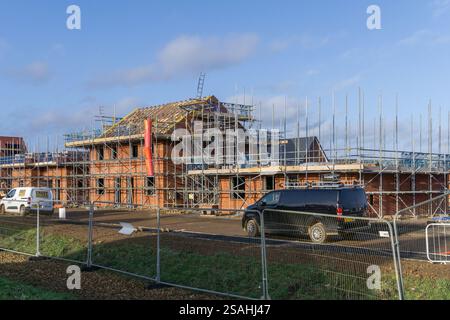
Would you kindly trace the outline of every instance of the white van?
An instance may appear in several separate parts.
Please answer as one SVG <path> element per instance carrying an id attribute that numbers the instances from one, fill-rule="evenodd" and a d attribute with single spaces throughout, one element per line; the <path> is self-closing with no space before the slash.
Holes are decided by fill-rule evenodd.
<path id="1" fill-rule="evenodd" d="M 0 214 L 9 213 L 20 213 L 20 215 L 24 216 L 30 213 L 37 213 L 38 204 L 40 208 L 39 212 L 43 214 L 53 214 L 53 197 L 52 190 L 48 188 L 39 188 L 27 187 L 25 188 L 18 188 L 10 190 L 4 198 L 0 202 Z"/>

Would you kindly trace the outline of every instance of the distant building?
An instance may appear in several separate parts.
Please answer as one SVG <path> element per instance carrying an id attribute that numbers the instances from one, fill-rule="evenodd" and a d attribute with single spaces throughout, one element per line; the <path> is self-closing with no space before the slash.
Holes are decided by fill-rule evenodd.
<path id="1" fill-rule="evenodd" d="M 22 154 L 27 152 L 27 149 L 23 138 L 21 137 L 14 137 L 0 136 L 0 157 L 13 157 L 18 154 Z"/>

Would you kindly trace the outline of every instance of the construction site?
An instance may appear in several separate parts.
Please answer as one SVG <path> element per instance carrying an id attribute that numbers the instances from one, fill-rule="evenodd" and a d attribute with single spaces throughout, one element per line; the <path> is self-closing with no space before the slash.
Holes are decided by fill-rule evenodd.
<path id="1" fill-rule="evenodd" d="M 200 83 L 197 98 L 154 106 L 139 108 L 122 117 L 110 117 L 103 114 L 97 117 L 98 126 L 94 130 L 64 134 L 64 151 L 40 150 L 31 153 L 22 137 L 0 137 L 0 187 L 3 194 L 12 188 L 32 186 L 52 188 L 55 200 L 62 206 L 75 207 L 90 203 L 100 206 L 135 208 L 195 208 L 242 209 L 252 204 L 269 191 L 288 188 L 317 188 L 339 184 L 365 187 L 372 216 L 381 218 L 441 195 L 447 190 L 450 159 L 448 147 L 442 147 L 443 129 L 439 119 L 439 128 L 433 128 L 431 104 L 428 109 L 428 134 L 422 134 L 422 117 L 419 132 L 411 118 L 411 141 L 409 150 L 401 150 L 399 146 L 399 115 L 392 120 L 386 119 L 382 112 L 382 102 L 380 98 L 378 119 L 366 119 L 363 93 L 359 91 L 357 105 L 350 111 L 347 98 L 338 119 L 334 100 L 331 112 L 324 112 L 320 99 L 315 102 L 306 101 L 302 113 L 298 112 L 295 129 L 288 132 L 285 106 L 272 108 L 272 125 L 279 130 L 280 140 L 278 159 L 272 159 L 269 163 L 262 161 L 262 157 L 246 147 L 245 154 L 225 154 L 239 164 L 206 163 L 201 156 L 185 164 L 175 164 L 172 153 L 178 142 L 171 138 L 174 130 L 181 128 L 193 133 L 195 123 L 202 122 L 204 130 L 217 127 L 222 131 L 239 128 L 246 132 L 256 129 L 262 130 L 262 123 L 256 116 L 258 105 L 223 102 L 213 96 L 203 97 Z M 330 130 L 326 136 L 322 127 L 324 113 L 329 114 Z M 392 135 L 393 141 L 391 150 L 386 146 L 386 135 Z M 423 151 L 422 141 L 427 135 L 428 147 Z M 275 108 L 278 115 L 284 112 L 286 117 L 275 120 Z M 394 123 L 392 131 L 387 133 L 386 123 Z M 312 122 L 320 124 L 309 130 Z M 350 112 L 357 118 L 349 119 Z M 430 210 L 443 210 L 440 206 Z M 204 146 L 207 141 L 200 142 Z"/>

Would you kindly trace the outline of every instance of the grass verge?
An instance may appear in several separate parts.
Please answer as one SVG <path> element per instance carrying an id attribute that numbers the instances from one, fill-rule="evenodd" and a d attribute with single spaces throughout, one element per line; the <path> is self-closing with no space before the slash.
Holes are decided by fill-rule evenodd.
<path id="1" fill-rule="evenodd" d="M 67 294 L 52 292 L 44 289 L 38 288 L 28 285 L 6 279 L 0 277 L 0 300 L 71 300 L 75 299 L 74 296 Z"/>

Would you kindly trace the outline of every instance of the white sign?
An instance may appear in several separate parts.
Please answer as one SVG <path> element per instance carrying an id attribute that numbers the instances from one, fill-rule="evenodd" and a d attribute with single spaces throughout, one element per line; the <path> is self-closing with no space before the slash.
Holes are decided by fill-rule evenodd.
<path id="1" fill-rule="evenodd" d="M 135 231 L 136 233 L 137 229 L 133 227 L 133 225 L 129 223 L 125 223 L 121 222 L 120 224 L 122 227 L 122 228 L 119 232 L 120 234 L 127 235 L 132 235 Z"/>
<path id="2" fill-rule="evenodd" d="M 382 238 L 390 238 L 390 236 L 389 231 L 379 231 L 379 236 Z"/>

